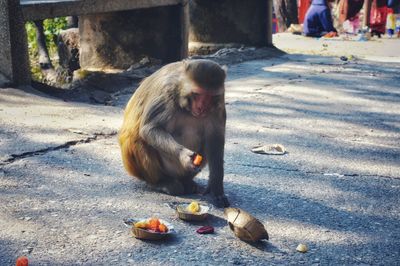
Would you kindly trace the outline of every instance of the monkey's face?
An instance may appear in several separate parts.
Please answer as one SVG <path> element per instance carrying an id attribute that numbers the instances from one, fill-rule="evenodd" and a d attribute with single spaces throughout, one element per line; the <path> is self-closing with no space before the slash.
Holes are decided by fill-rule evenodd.
<path id="1" fill-rule="evenodd" d="M 216 105 L 216 101 L 220 98 L 223 93 L 223 88 L 222 88 L 218 90 L 210 91 L 203 89 L 199 87 L 195 87 L 197 88 L 192 89 L 189 102 L 190 102 L 190 108 L 191 114 L 195 117 L 197 117 L 202 118 L 207 116 Z"/>
<path id="2" fill-rule="evenodd" d="M 212 97 L 213 96 L 204 94 L 192 93 L 190 103 L 191 101 L 191 112 L 193 116 L 198 117 L 205 117 L 208 113 L 211 108 L 212 98 Z"/>

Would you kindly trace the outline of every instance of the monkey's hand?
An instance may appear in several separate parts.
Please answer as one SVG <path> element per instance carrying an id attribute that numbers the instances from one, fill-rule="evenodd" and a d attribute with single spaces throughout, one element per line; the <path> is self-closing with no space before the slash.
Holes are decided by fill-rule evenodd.
<path id="1" fill-rule="evenodd" d="M 221 194 L 213 193 L 211 187 L 209 186 L 208 185 L 206 189 L 203 193 L 203 195 L 210 194 L 212 195 L 213 204 L 217 207 L 220 208 L 225 208 L 230 206 L 230 204 L 227 197 L 226 198 L 225 194 Z"/>
<path id="2" fill-rule="evenodd" d="M 183 167 L 187 172 L 191 173 L 196 174 L 199 172 L 200 172 L 201 168 L 197 166 L 193 163 L 193 159 L 196 154 L 196 153 L 188 149 L 185 148 L 181 150 L 179 155 L 179 159 Z"/>

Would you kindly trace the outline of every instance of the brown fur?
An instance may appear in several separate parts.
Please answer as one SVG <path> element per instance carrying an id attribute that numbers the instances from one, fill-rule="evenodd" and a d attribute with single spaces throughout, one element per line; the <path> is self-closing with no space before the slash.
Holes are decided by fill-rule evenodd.
<path id="1" fill-rule="evenodd" d="M 225 76 L 225 71 L 216 64 L 208 60 L 193 60 L 173 63 L 165 66 L 147 78 L 143 81 L 126 106 L 123 124 L 120 131 L 119 138 L 123 162 L 128 173 L 155 186 L 162 183 L 177 182 L 184 184 L 192 180 L 197 173 L 191 169 L 188 159 L 192 152 L 201 154 L 205 157 L 201 167 L 211 160 L 210 169 L 210 179 L 209 186 L 215 184 L 216 188 L 210 190 L 216 194 L 223 194 L 222 182 L 223 176 L 223 155 L 226 117 L 225 110 L 224 95 L 215 96 L 215 102 L 206 117 L 201 118 L 192 116 L 190 112 L 191 108 L 191 89 L 195 86 L 201 86 L 208 90 L 223 89 Z M 213 78 L 207 79 L 211 74 Z"/>

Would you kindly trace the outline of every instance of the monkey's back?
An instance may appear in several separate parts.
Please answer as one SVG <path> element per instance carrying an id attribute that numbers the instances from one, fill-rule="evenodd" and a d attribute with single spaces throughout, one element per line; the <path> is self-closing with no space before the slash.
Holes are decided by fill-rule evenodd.
<path id="1" fill-rule="evenodd" d="M 125 110 L 123 123 L 120 131 L 119 138 L 123 162 L 126 169 L 130 174 L 148 182 L 153 183 L 157 182 L 156 178 L 160 167 L 160 160 L 154 160 L 154 158 L 159 158 L 158 152 L 144 142 L 140 136 L 140 131 L 147 113 L 155 101 L 160 97 L 176 97 L 174 94 L 174 85 L 180 77 L 180 72 L 182 72 L 183 66 L 182 62 L 177 62 L 166 65 L 148 77 L 144 79 L 129 101 Z M 164 99 L 160 101 L 169 102 L 175 102 Z M 166 94 L 165 90 L 172 90 Z M 153 169 L 154 173 L 151 172 Z"/>

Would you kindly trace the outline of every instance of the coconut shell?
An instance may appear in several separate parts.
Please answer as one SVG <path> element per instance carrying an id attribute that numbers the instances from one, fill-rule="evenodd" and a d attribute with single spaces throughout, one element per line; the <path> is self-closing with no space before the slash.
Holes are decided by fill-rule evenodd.
<path id="1" fill-rule="evenodd" d="M 250 242 L 255 242 L 259 241 L 263 239 L 269 239 L 269 236 L 263 224 L 258 220 L 250 214 L 243 210 L 238 208 L 225 208 L 224 212 L 227 218 L 228 224 L 230 228 L 239 239 Z"/>

